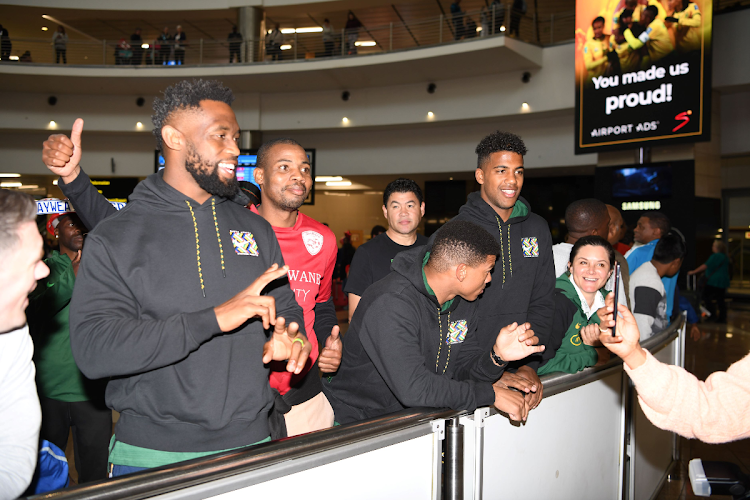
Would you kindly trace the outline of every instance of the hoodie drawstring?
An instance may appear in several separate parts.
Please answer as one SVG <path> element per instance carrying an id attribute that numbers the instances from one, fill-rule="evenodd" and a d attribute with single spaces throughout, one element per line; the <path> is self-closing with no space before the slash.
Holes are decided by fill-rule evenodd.
<path id="1" fill-rule="evenodd" d="M 220 232 L 218 224 L 218 220 L 216 215 L 215 204 L 215 198 L 212 198 L 212 211 L 215 228 L 220 251 L 221 268 L 222 268 L 223 277 L 226 278 L 225 266 L 223 250 L 222 241 L 221 242 Z"/>
<path id="2" fill-rule="evenodd" d="M 501 257 L 502 263 L 503 274 L 502 285 L 504 285 L 506 281 L 505 254 L 504 250 L 503 229 L 499 218 L 495 216 L 500 234 Z M 511 278 L 513 271 L 512 268 L 512 255 L 511 251 L 510 228 L 510 224 L 507 227 L 508 257 L 510 274 Z"/>
<path id="3" fill-rule="evenodd" d="M 204 281 L 202 273 L 202 267 L 200 253 L 200 245 L 199 236 L 196 217 L 192 206 L 188 200 L 185 201 L 190 211 L 193 221 L 196 246 L 196 254 L 198 271 L 201 289 L 202 294 L 204 298 L 206 297 Z M 212 197 L 212 211 L 215 228 L 220 251 L 220 257 L 223 276 L 226 279 L 225 264 L 223 250 L 215 207 L 215 199 Z"/>
<path id="4" fill-rule="evenodd" d="M 443 340 L 442 327 L 442 322 L 440 312 L 440 308 L 437 308 L 439 328 L 440 329 L 439 346 L 437 355 L 436 359 L 436 363 L 435 367 L 436 373 L 438 373 L 439 367 L 439 362 L 441 351 L 442 344 Z M 445 374 L 450 360 L 451 344 L 449 344 L 447 357 L 445 365 L 441 374 Z M 450 313 L 449 311 L 447 320 L 447 324 L 450 325 Z M 448 339 L 446 335 L 446 342 Z"/>

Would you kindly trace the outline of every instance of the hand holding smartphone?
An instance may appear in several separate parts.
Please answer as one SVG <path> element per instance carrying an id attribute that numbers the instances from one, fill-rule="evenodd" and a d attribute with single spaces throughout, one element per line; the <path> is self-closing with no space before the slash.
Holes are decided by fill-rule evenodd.
<path id="1" fill-rule="evenodd" d="M 611 328 L 611 336 L 614 337 L 616 336 L 616 331 L 617 313 L 618 303 L 620 276 L 620 266 L 618 262 L 615 262 L 614 269 L 614 301 L 613 318 L 614 324 Z"/>

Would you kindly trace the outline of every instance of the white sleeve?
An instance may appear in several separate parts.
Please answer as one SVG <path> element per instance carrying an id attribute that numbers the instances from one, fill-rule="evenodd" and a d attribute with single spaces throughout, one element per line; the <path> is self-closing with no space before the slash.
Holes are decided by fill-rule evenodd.
<path id="1" fill-rule="evenodd" d="M 28 326 L 0 335 L 0 499 L 15 499 L 23 493 L 30 483 L 37 464 L 38 444 L 41 422 L 41 411 L 35 384 L 35 368 L 32 361 L 33 345 L 28 332 Z"/>

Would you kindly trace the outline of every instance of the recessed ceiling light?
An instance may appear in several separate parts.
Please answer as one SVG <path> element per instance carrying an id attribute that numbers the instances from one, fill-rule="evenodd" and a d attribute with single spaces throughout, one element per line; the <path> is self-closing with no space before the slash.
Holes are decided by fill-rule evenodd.
<path id="1" fill-rule="evenodd" d="M 293 47 L 289 44 L 284 44 L 286 45 L 282 45 L 278 48 L 281 50 L 289 50 Z"/>
<path id="2" fill-rule="evenodd" d="M 57 129 L 57 123 L 53 120 L 51 120 L 48 125 L 48 129 Z"/>
<path id="3" fill-rule="evenodd" d="M 48 31 L 48 27 L 46 26 L 44 26 L 40 29 L 43 31 Z"/>
<path id="4" fill-rule="evenodd" d="M 36 189 L 40 186 L 36 185 L 23 185 L 19 186 L 19 189 Z"/>
<path id="5" fill-rule="evenodd" d="M 347 117 L 343 117 L 342 119 L 342 123 L 344 124 L 348 124 L 349 123 L 349 119 Z"/>
<path id="6" fill-rule="evenodd" d="M 342 180 L 340 181 L 331 181 L 325 182 L 326 186 L 332 186 L 347 187 L 352 185 L 352 182 L 348 180 Z"/>
<path id="7" fill-rule="evenodd" d="M 375 46 L 377 45 L 375 41 L 365 41 L 359 42 L 355 42 L 355 46 L 362 47 L 366 47 Z"/>
<path id="8" fill-rule="evenodd" d="M 299 28 L 295 29 L 296 33 L 309 33 L 322 32 L 324 28 L 320 27 L 310 27 L 306 28 Z"/>
<path id="9" fill-rule="evenodd" d="M 521 106 L 522 110 L 526 111 L 529 110 L 529 104 L 527 102 L 523 102 Z"/>
<path id="10" fill-rule="evenodd" d="M 285 28 L 280 30 L 282 34 L 291 34 L 295 33 L 295 29 L 293 28 Z"/>
<path id="11" fill-rule="evenodd" d="M 149 49 L 150 47 L 150 45 L 146 43 L 145 43 L 141 45 L 141 48 L 144 49 Z"/>
<path id="12" fill-rule="evenodd" d="M 21 174 L 15 173 L 0 173 L 0 178 L 17 178 L 21 177 Z"/>
<path id="13" fill-rule="evenodd" d="M 340 176 L 316 176 L 315 178 L 315 182 L 323 182 L 338 181 L 342 181 L 344 177 Z"/>
<path id="14" fill-rule="evenodd" d="M 430 110 L 427 114 L 428 118 L 434 118 L 434 113 L 431 111 Z"/>
<path id="15" fill-rule="evenodd" d="M 143 123 L 139 121 L 139 122 L 136 123 L 136 128 L 141 129 L 143 128 Z"/>
<path id="16" fill-rule="evenodd" d="M 23 184 L 20 182 L 0 182 L 0 187 L 4 188 L 21 187 Z"/>

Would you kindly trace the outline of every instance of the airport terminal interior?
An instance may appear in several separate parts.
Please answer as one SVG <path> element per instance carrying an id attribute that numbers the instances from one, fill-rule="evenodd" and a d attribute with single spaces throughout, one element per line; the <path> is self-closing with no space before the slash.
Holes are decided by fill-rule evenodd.
<path id="1" fill-rule="evenodd" d="M 499 330 L 511 322 L 534 322 L 534 306 L 553 321 L 565 281 L 582 322 L 600 321 L 598 287 L 588 297 L 575 282 L 571 249 L 582 238 L 595 238 L 626 266 L 614 281 L 619 299 L 653 330 L 639 339 L 652 362 L 680 366 L 702 381 L 744 359 L 750 351 L 750 17 L 749 0 L 219 0 L 0 0 L 0 187 L 33 197 L 46 260 L 65 258 L 61 221 L 75 210 L 84 234 L 112 211 L 111 221 L 84 239 L 114 264 L 86 268 L 86 249 L 77 255 L 86 280 L 103 283 L 102 293 L 133 306 L 139 320 L 161 325 L 160 300 L 173 312 L 193 312 L 220 305 L 208 284 L 215 253 L 227 282 L 254 274 L 231 272 L 230 258 L 281 253 L 288 264 L 302 254 L 320 268 L 301 275 L 305 285 L 284 296 L 303 316 L 308 338 L 316 327 L 314 389 L 333 415 L 327 425 L 292 433 L 291 414 L 310 401 L 288 402 L 311 377 L 280 372 L 281 387 L 263 385 L 271 435 L 237 444 L 232 436 L 192 449 L 189 437 L 173 448 L 159 448 L 161 426 L 138 433 L 138 418 L 180 421 L 170 405 L 202 398 L 195 377 L 195 354 L 245 331 L 251 321 L 224 328 L 218 311 L 211 321 L 225 333 L 203 341 L 159 365 L 161 343 L 138 330 L 130 337 L 113 326 L 127 343 L 137 338 L 155 350 L 153 356 L 115 355 L 110 373 L 100 360 L 90 370 L 109 380 L 104 412 L 112 417 L 104 475 L 80 476 L 79 444 L 88 424 L 67 423 L 61 481 L 46 489 L 29 489 L 4 498 L 50 493 L 48 498 L 239 498 L 296 492 L 310 498 L 691 499 L 711 479 L 714 498 L 750 498 L 750 419 L 729 439 L 656 425 L 628 365 L 598 340 L 562 339 L 594 356 L 590 364 L 537 376 L 538 365 L 508 364 L 492 350 L 490 370 L 511 365 L 545 387 L 541 403 L 526 395 L 526 422 L 476 396 L 463 406 L 417 404 L 396 389 L 378 358 L 398 348 L 380 348 L 372 330 L 391 328 L 399 314 L 365 315 L 378 299 L 363 292 L 400 272 L 395 249 L 383 273 L 358 290 L 363 265 L 374 268 L 381 242 L 410 249 L 437 240 L 461 220 L 489 230 L 500 248 L 484 296 L 456 292 L 444 303 L 428 282 L 432 254 L 419 253 L 424 283 L 435 327 L 436 363 L 415 385 L 450 377 L 454 387 L 481 384 L 449 370 L 450 345 L 465 342 L 454 296 Z M 224 160 L 207 161 L 184 131 L 158 104 L 180 111 L 203 108 L 168 91 L 198 79 L 231 89 L 233 100 L 204 96 L 231 116 L 223 131 L 199 140 L 223 142 Z M 268 222 L 248 228 L 222 227 L 229 194 L 205 188 L 223 175 L 261 201 L 242 202 Z M 76 344 L 76 327 L 93 331 L 104 299 L 76 299 L 75 275 L 69 330 L 66 305 L 63 328 L 69 362 L 89 351 L 88 344 Z M 125 222 L 142 206 L 145 191 L 160 188 L 179 200 L 187 225 Z M 364 407 L 358 420 L 341 419 L 340 406 L 351 411 L 353 402 L 330 402 L 343 372 L 370 378 L 356 389 Z M 275 186 L 268 157 L 281 146 L 298 152 L 299 162 L 287 185 Z M 636 306 L 647 292 L 634 292 L 634 263 L 654 269 L 656 303 Z M 38 330 L 52 310 L 33 303 L 26 312 L 36 354 L 43 351 Z M 80 400 L 51 397 L 35 354 L 43 420 L 55 405 Z M 223 419 L 242 404 L 212 396 L 205 399 Z M 233 434 L 196 414 L 196 435 Z M 736 406 L 750 413 L 750 380 L 738 381 Z M 151 386 L 166 369 L 179 390 L 159 393 Z M 159 262 L 169 279 L 129 272 L 125 265 L 145 270 Z M 231 371 L 216 350 L 204 373 Z M 82 173 L 65 182 L 59 169 L 75 158 Z M 342 367 L 323 371 L 333 338 Z M 206 196 L 191 197 L 172 182 L 179 177 Z M 607 215 L 607 231 L 593 229 L 596 209 Z M 471 205 L 479 203 L 492 214 L 489 229 Z M 522 401 L 525 394 L 503 378 L 497 384 Z M 150 440 L 161 458 L 138 461 Z M 372 369 L 347 364 L 346 356 L 362 355 Z M 543 272 L 548 279 L 545 306 L 536 288 Z M 524 301 L 521 315 L 505 314 L 506 303 Z M 694 408 L 704 424 L 729 425 Z M 677 251 L 674 272 L 658 259 Z M 202 289 L 207 303 L 179 297 Z M 302 235 L 294 248 L 286 246 L 292 228 Z M 267 248 L 258 235 L 265 230 L 276 236 Z M 197 168 L 212 169 L 213 181 L 201 180 Z M 366 395 L 379 383 L 390 397 Z M 117 352 L 105 340 L 90 338 L 91 344 Z M 544 271 L 527 271 L 544 259 L 550 260 Z M 341 334 L 320 337 L 320 324 Z M 558 251 L 565 252 L 562 276 L 557 266 Z M 171 284 L 195 281 L 195 290 Z M 315 283 L 309 308 L 307 281 Z"/>

